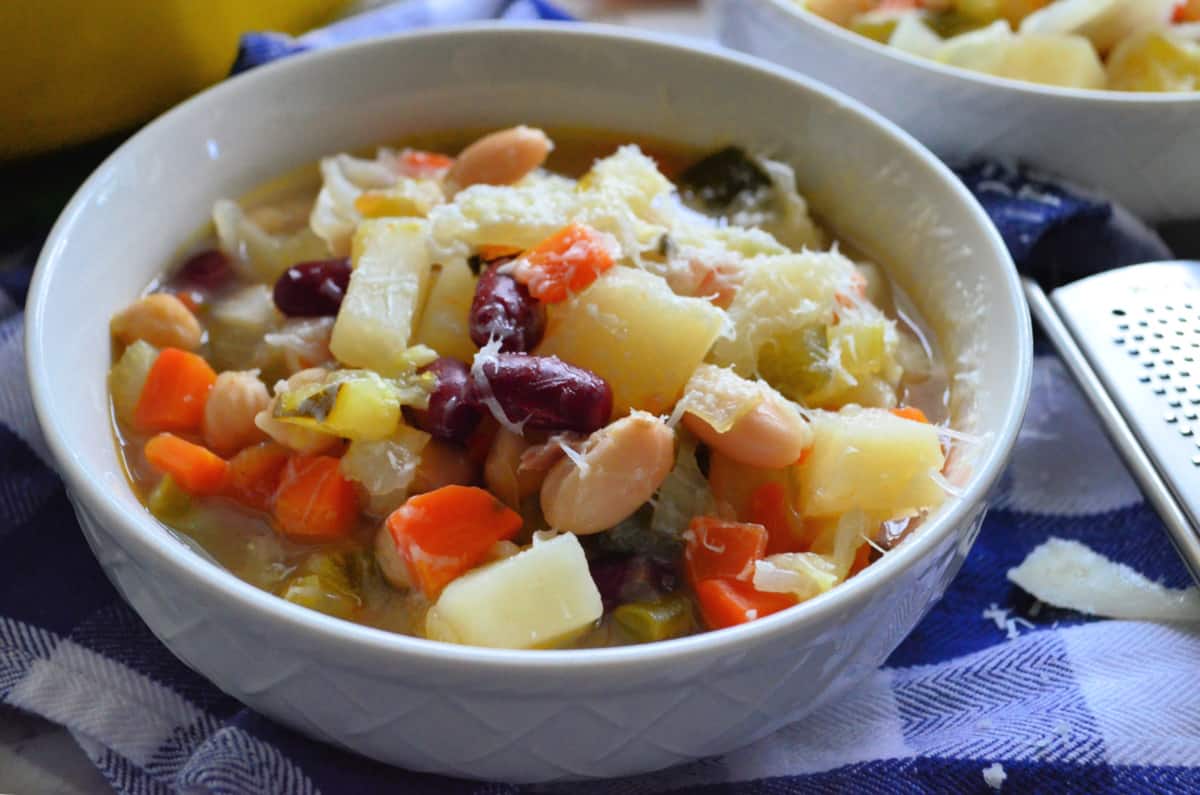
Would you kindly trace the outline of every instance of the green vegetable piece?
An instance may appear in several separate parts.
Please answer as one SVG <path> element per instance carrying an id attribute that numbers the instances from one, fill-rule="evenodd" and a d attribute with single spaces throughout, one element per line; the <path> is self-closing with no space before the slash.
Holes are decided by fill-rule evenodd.
<path id="1" fill-rule="evenodd" d="M 688 635 L 694 628 L 693 614 L 690 602 L 686 597 L 680 594 L 672 594 L 655 601 L 630 603 L 619 606 L 613 612 L 613 619 L 635 642 L 642 643 L 664 640 Z"/>
<path id="2" fill-rule="evenodd" d="M 191 497 L 178 485 L 170 475 L 164 475 L 148 497 L 147 506 L 150 511 L 155 517 L 164 522 L 179 521 L 192 507 Z"/>
<path id="3" fill-rule="evenodd" d="M 950 10 L 932 13 L 925 16 L 924 20 L 929 27 L 943 39 L 949 38 L 981 28 L 987 24 L 956 10 Z"/>
<path id="4" fill-rule="evenodd" d="M 849 28 L 858 34 L 887 45 L 898 23 L 896 19 L 883 19 L 860 16 L 853 20 Z"/>
<path id="5" fill-rule="evenodd" d="M 376 576 L 373 559 L 370 552 L 363 550 L 317 552 L 309 556 L 298 568 L 294 576 L 286 583 L 281 594 L 284 599 L 336 617 L 349 618 L 364 602 L 364 589 L 370 579 Z"/>
<path id="6" fill-rule="evenodd" d="M 143 340 L 137 340 L 126 347 L 120 358 L 111 368 L 108 380 L 114 412 L 119 420 L 126 423 L 132 423 L 135 409 L 148 374 L 158 355 L 158 351 L 155 347 Z"/>
<path id="7" fill-rule="evenodd" d="M 582 536 L 581 540 L 590 559 L 614 556 L 641 555 L 665 562 L 676 561 L 682 553 L 683 543 L 678 534 L 682 527 L 670 532 L 656 530 L 653 525 L 654 509 L 648 502 L 631 516 L 605 532 Z"/>
<path id="8" fill-rule="evenodd" d="M 679 182 L 683 199 L 687 203 L 712 212 L 726 212 L 735 203 L 751 205 L 757 203 L 763 193 L 772 189 L 772 183 L 768 174 L 740 148 L 730 146 L 706 157 L 691 166 L 680 175 Z"/>
<path id="9" fill-rule="evenodd" d="M 770 384 L 792 400 L 802 401 L 807 396 L 826 386 L 833 376 L 829 361 L 829 347 L 825 326 L 811 326 L 800 330 L 780 335 L 769 341 L 759 352 L 759 374 Z"/>
<path id="10" fill-rule="evenodd" d="M 350 618 L 359 605 L 359 599 L 354 594 L 341 590 L 334 582 L 315 574 L 311 574 L 291 578 L 280 595 L 287 601 L 339 618 Z"/>

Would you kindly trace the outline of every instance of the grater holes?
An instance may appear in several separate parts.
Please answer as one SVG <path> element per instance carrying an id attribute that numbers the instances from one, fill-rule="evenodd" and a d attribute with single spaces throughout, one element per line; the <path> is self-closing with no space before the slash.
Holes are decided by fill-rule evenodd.
<path id="1" fill-rule="evenodd" d="M 1113 316 L 1122 317 L 1128 313 L 1122 308 L 1116 308 L 1112 309 Z"/>

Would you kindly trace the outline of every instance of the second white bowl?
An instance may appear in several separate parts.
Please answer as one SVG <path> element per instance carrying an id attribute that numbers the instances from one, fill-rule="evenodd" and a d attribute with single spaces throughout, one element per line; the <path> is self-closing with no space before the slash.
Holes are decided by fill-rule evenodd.
<path id="1" fill-rule="evenodd" d="M 719 40 L 727 46 L 774 61 L 848 93 L 897 123 L 951 164 L 980 156 L 1019 160 L 1100 190 L 1150 222 L 1200 217 L 1200 157 L 1195 156 L 1200 125 L 1200 92 L 1167 94 L 1072 90 L 1015 81 L 946 66 L 872 41 L 842 28 L 799 7 L 795 0 L 709 0 Z"/>

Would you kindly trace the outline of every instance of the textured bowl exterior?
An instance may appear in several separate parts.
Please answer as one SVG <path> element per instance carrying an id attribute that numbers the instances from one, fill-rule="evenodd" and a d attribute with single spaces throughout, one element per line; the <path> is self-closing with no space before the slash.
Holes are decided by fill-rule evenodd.
<path id="1" fill-rule="evenodd" d="M 709 0 L 719 40 L 727 46 L 776 62 L 842 90 L 891 119 L 949 162 L 960 162 L 980 155 L 1024 161 L 1104 192 L 1138 215 L 1154 222 L 1200 216 L 1200 158 L 1194 157 L 1196 132 L 1200 127 L 1200 93 L 1171 95 L 1073 91 L 994 78 L 944 66 L 865 39 L 800 9 L 794 0 Z"/>
<path id="2" fill-rule="evenodd" d="M 129 553 L 78 500 L 75 513 L 108 576 L 153 631 L 180 658 L 238 700 L 309 735 L 406 768 L 471 778 L 525 782 L 621 776 L 659 769 L 743 746 L 801 717 L 855 685 L 883 661 L 942 594 L 960 566 L 983 521 L 984 505 L 974 506 L 966 521 L 911 569 L 862 600 L 763 645 L 696 658 L 683 665 L 597 678 L 590 686 L 562 688 L 551 675 L 538 685 L 408 665 L 402 658 L 377 670 L 349 664 L 339 649 L 310 646 L 304 632 L 248 621 L 242 612 L 205 598 L 205 592 L 182 585 L 160 566 Z"/>
<path id="3" fill-rule="evenodd" d="M 138 134 L 105 163 L 71 201 L 47 243 L 27 301 L 28 364 L 38 416 L 91 548 L 121 593 L 172 652 L 234 697 L 305 734 L 407 768 L 474 778 L 527 782 L 635 774 L 734 749 L 810 712 L 878 666 L 943 592 L 976 537 L 986 496 L 1013 445 L 1028 393 L 1031 357 L 1030 326 L 1011 262 L 996 232 L 956 179 L 925 150 L 880 117 L 816 85 L 756 62 L 593 26 L 468 28 L 384 40 L 298 58 L 239 77 L 179 107 Z M 271 176 L 332 151 L 353 149 L 419 131 L 519 123 L 596 127 L 708 146 L 738 140 L 794 162 L 801 189 L 840 234 L 877 253 L 934 325 L 950 360 L 977 373 L 956 392 L 955 421 L 984 438 L 959 480 L 964 495 L 935 512 L 918 533 L 849 582 L 800 606 L 733 629 L 636 648 L 527 652 L 460 647 L 377 631 L 302 609 L 238 580 L 151 517 L 128 487 L 109 435 L 105 350 L 78 340 L 107 338 L 107 318 L 139 293 L 220 196 L 238 195 Z"/>

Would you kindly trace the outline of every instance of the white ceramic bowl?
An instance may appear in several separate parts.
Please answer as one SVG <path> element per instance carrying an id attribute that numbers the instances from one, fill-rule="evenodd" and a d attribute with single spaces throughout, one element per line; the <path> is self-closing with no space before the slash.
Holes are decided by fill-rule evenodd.
<path id="1" fill-rule="evenodd" d="M 817 707 L 877 667 L 942 593 L 977 534 L 987 494 L 1013 443 L 1027 397 L 1031 356 L 1029 321 L 1011 262 L 986 217 L 944 166 L 891 124 L 824 88 L 748 59 L 699 51 L 655 38 L 588 26 L 509 28 L 488 26 L 392 38 L 288 60 L 231 80 L 166 114 L 127 142 L 84 185 L 64 212 L 45 247 L 28 300 L 28 361 L 38 415 L 92 549 L 122 594 L 172 652 L 237 699 L 311 736 L 408 768 L 470 777 L 525 781 L 635 774 L 742 746 Z M 213 202 L 328 152 L 360 147 L 411 132 L 520 123 L 590 127 L 664 136 L 699 145 L 738 141 L 769 149 L 797 165 L 801 188 L 839 232 L 878 252 L 930 320 L 964 373 L 954 407 L 958 424 L 986 437 L 960 476 L 964 495 L 932 516 L 920 533 L 846 585 L 796 608 L 738 628 L 649 646 L 579 651 L 516 652 L 445 645 L 350 624 L 293 605 L 245 584 L 203 557 L 151 518 L 127 486 L 110 438 L 105 381 L 109 316 L 133 298 L 207 216 Z"/>
<path id="2" fill-rule="evenodd" d="M 881 44 L 844 29 L 800 7 L 794 0 L 708 0 L 719 40 L 730 47 L 774 61 L 840 89 L 887 116 L 950 163 L 982 155 L 1023 161 L 1101 190 L 1150 222 L 1200 217 L 1200 158 L 1195 156 L 1197 131 L 1200 127 L 1200 92 L 1165 94 L 1073 90 L 1004 79 L 947 66 Z"/>

